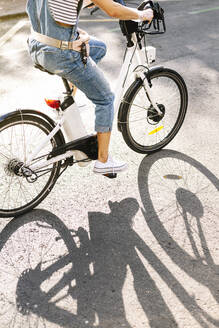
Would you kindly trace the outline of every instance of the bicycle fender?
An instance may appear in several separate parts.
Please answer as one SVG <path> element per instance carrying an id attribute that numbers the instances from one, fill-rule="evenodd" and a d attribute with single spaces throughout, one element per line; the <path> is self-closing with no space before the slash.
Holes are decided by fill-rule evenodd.
<path id="1" fill-rule="evenodd" d="M 135 80 L 130 86 L 127 90 L 120 104 L 118 112 L 117 121 L 117 128 L 119 132 L 122 132 L 122 130 L 124 122 L 122 122 L 123 109 L 124 111 L 127 105 L 124 99 L 127 98 L 131 91 L 133 86 L 134 85 L 139 84 L 140 86 L 143 82 L 141 78 L 136 78 Z"/>
<path id="2" fill-rule="evenodd" d="M 159 72 L 163 71 L 164 67 L 162 66 L 156 66 L 151 68 L 145 72 L 146 77 L 150 79 L 150 76 L 154 74 L 155 72 Z"/>
<path id="3" fill-rule="evenodd" d="M 9 120 L 16 117 L 23 117 L 21 116 L 25 114 L 25 115 L 36 116 L 42 119 L 48 123 L 51 127 L 51 128 L 55 128 L 56 124 L 53 120 L 52 118 L 41 112 L 36 110 L 26 109 L 18 109 L 18 110 L 11 112 L 5 114 L 0 117 L 0 123 L 4 121 L 5 120 Z M 59 130 L 57 133 L 58 137 L 59 137 L 61 142 L 65 144 L 65 140 L 62 132 Z"/>

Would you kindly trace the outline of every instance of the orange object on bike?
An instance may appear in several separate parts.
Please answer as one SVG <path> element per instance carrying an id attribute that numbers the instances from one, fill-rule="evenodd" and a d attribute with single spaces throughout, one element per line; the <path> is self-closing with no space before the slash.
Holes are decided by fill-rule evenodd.
<path id="1" fill-rule="evenodd" d="M 60 100 L 55 99 L 57 100 L 49 99 L 45 98 L 45 101 L 48 106 L 52 108 L 57 109 L 59 108 L 61 103 Z"/>

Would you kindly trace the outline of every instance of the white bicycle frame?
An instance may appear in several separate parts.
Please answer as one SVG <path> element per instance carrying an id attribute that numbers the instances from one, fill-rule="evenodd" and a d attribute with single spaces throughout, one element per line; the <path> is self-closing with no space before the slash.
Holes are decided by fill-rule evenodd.
<path id="1" fill-rule="evenodd" d="M 148 54 L 149 47 L 142 47 L 142 49 L 139 49 L 136 36 L 133 33 L 132 40 L 135 45 L 129 48 L 128 46 L 125 56 L 123 64 L 121 68 L 118 80 L 116 85 L 115 92 L 115 101 L 114 105 L 115 109 L 115 113 L 117 113 L 123 96 L 127 88 L 127 82 L 131 83 L 130 82 L 130 77 L 132 74 L 133 81 L 137 78 L 141 78 L 144 84 L 145 89 L 150 98 L 151 103 L 154 107 L 157 110 L 158 114 L 162 114 L 156 103 L 153 99 L 149 85 L 147 80 L 144 75 L 145 67 L 149 70 L 149 64 L 150 62 Z M 153 58 L 154 59 L 150 61 L 155 61 L 156 48 L 150 47 L 152 51 L 154 51 Z M 135 71 L 135 67 L 139 66 L 139 69 Z"/>
<path id="2" fill-rule="evenodd" d="M 148 59 L 146 55 L 147 48 L 144 47 L 140 50 L 137 43 L 137 38 L 133 33 L 132 40 L 135 45 L 127 49 L 123 63 L 120 72 L 115 91 L 115 114 L 117 113 L 125 91 L 127 89 L 127 85 L 132 75 L 133 80 L 138 77 L 142 79 L 145 89 L 152 105 L 157 110 L 158 114 L 162 114 L 151 94 L 151 91 L 149 86 L 148 81 L 144 74 L 145 70 L 145 67 L 149 68 L 149 64 Z M 44 159 L 40 160 L 35 163 L 32 163 L 39 153 L 61 128 L 64 128 L 63 124 L 66 118 L 65 111 L 60 114 L 60 118 L 58 119 L 56 127 L 46 136 L 36 149 L 30 156 L 27 160 L 24 165 L 33 171 L 39 170 L 57 162 L 63 160 L 74 155 L 75 151 L 74 150 L 70 150 L 61 155 L 59 155 L 50 159 Z M 67 109 L 73 111 L 78 110 L 76 103 L 75 103 Z M 139 69 L 135 71 L 135 67 L 139 66 Z"/>

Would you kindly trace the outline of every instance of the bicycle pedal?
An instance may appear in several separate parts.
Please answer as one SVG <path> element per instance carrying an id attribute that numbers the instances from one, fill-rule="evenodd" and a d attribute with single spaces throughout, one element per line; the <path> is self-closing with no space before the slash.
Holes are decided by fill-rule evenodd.
<path id="1" fill-rule="evenodd" d="M 117 173 L 106 173 L 108 174 L 103 174 L 104 176 L 108 178 L 113 179 L 117 177 Z"/>

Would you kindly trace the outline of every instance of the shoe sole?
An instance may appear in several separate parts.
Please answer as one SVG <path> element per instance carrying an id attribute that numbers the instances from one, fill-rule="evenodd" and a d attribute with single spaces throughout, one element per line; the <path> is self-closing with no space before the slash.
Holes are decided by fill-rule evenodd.
<path id="1" fill-rule="evenodd" d="M 94 168 L 93 171 L 95 174 L 102 174 L 115 173 L 119 173 L 127 170 L 128 169 L 128 165 L 123 165 L 123 166 L 115 168 Z"/>

